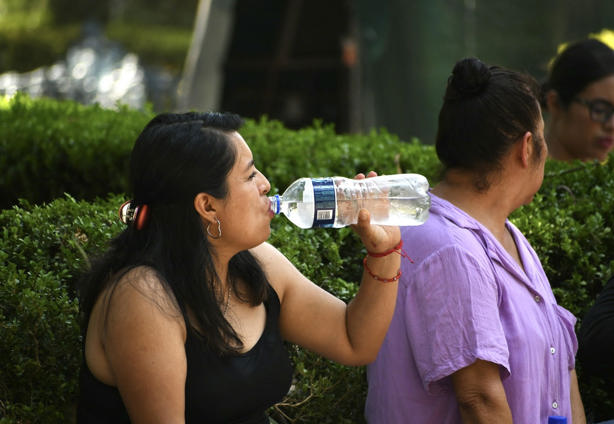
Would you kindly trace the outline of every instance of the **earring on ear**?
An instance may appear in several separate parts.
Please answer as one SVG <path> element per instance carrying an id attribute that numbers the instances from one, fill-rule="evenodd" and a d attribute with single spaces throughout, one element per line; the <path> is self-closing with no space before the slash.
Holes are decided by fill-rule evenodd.
<path id="1" fill-rule="evenodd" d="M 222 235 L 221 224 L 220 220 L 216 217 L 214 217 L 217 223 L 217 230 L 218 234 L 216 235 L 212 234 L 210 230 L 210 227 L 211 223 L 208 224 L 206 228 L 206 231 L 209 236 L 214 239 L 218 239 L 221 238 Z"/>

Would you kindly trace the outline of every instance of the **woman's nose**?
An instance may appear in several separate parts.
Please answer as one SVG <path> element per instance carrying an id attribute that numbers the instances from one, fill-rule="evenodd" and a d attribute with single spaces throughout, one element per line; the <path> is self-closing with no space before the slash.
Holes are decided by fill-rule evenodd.
<path id="1" fill-rule="evenodd" d="M 263 175 L 262 176 L 264 180 L 262 187 L 262 190 L 263 194 L 267 194 L 269 192 L 271 187 L 270 183 L 267 178 Z"/>

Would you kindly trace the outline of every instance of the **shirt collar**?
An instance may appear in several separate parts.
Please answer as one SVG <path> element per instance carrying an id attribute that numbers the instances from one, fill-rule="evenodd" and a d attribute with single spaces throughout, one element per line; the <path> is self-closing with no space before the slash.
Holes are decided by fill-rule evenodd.
<path id="1" fill-rule="evenodd" d="M 461 209 L 446 200 L 435 195 L 431 192 L 430 194 L 431 198 L 431 211 L 445 218 L 462 228 L 482 231 L 484 228 L 479 222 Z"/>
<path id="2" fill-rule="evenodd" d="M 511 257 L 494 237 L 490 231 L 477 220 L 450 202 L 431 193 L 431 211 L 450 221 L 459 227 L 473 231 L 481 241 L 489 257 L 498 262 L 519 279 L 525 282 L 529 282 L 529 278 L 519 265 L 515 263 Z M 518 233 L 515 227 L 507 220 L 506 225 L 515 239 L 519 242 Z M 519 253 L 522 261 L 524 254 L 524 246 L 518 245 Z"/>

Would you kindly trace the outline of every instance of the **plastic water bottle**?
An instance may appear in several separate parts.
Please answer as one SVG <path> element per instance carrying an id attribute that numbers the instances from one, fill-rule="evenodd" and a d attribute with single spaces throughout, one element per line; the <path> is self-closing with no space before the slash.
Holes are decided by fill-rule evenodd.
<path id="1" fill-rule="evenodd" d="M 312 228 L 317 227 L 338 228 L 357 223 L 358 212 L 362 207 L 370 211 L 372 224 L 400 226 L 419 225 L 425 222 L 428 216 L 430 204 L 429 185 L 425 177 L 418 174 L 397 174 L 373 177 L 358 180 L 341 177 L 317 178 L 302 178 L 293 182 L 283 194 L 270 197 L 272 211 L 276 214 L 282 213 L 292 222 L 300 228 Z"/>
<path id="2" fill-rule="evenodd" d="M 567 418 L 563 416 L 549 416 L 548 419 L 548 424 L 567 424 Z"/>

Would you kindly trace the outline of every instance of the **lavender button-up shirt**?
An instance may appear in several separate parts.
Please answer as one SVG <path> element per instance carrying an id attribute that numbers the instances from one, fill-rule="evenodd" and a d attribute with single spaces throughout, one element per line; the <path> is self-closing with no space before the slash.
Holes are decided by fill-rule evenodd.
<path id="1" fill-rule="evenodd" d="M 484 226 L 449 202 L 432 195 L 431 217 L 422 226 L 402 228 L 405 249 L 415 263 L 403 259 L 402 274 L 394 317 L 376 361 L 368 367 L 368 393 L 365 412 L 369 424 L 429 424 L 462 423 L 450 375 L 480 359 L 498 364 L 507 399 L 515 424 L 545 424 L 549 415 L 566 416 L 571 424 L 570 372 L 574 367 L 577 342 L 574 331 L 575 317 L 557 304 L 540 262 L 530 244 L 512 223 L 505 223 L 515 240 L 524 271 Z"/>

